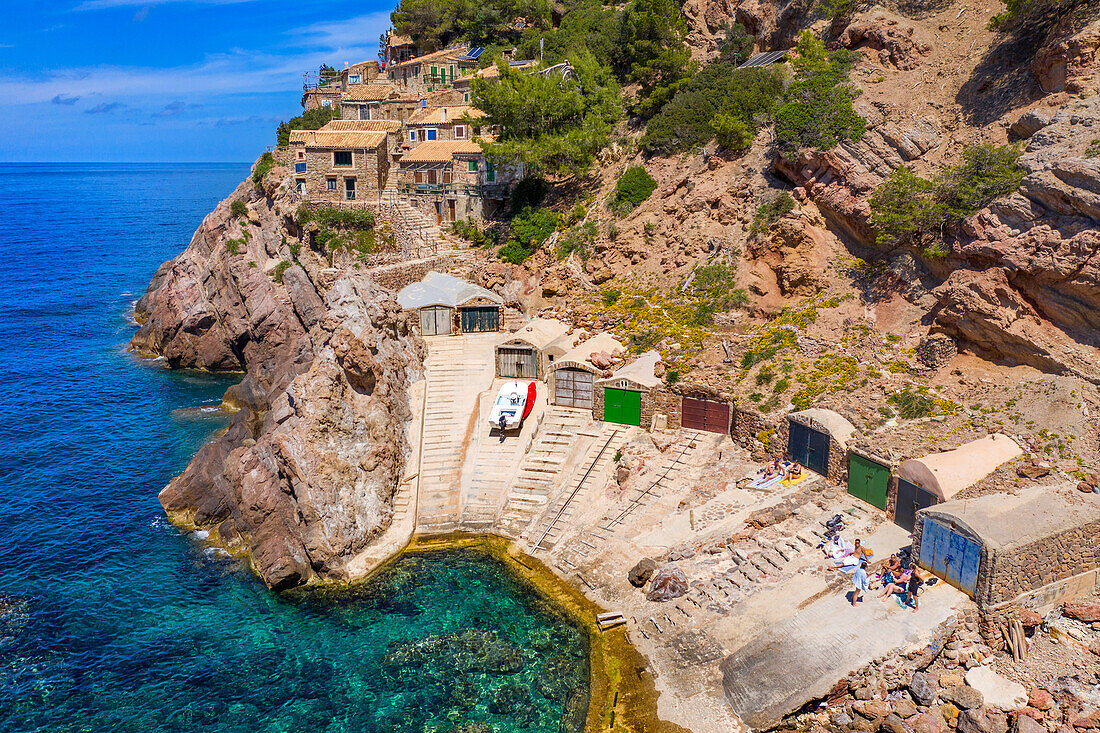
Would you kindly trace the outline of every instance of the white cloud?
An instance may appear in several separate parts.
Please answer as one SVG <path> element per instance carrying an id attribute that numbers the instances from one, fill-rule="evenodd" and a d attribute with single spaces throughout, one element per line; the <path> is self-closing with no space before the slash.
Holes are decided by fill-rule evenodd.
<path id="1" fill-rule="evenodd" d="M 379 38 L 390 26 L 390 13 L 386 10 L 343 20 L 333 21 L 324 21 L 291 30 L 288 34 L 298 39 L 301 46 L 305 48 L 323 48 L 335 53 L 350 50 L 368 49 L 372 51 L 370 56 L 355 61 L 369 60 L 376 57 Z"/>

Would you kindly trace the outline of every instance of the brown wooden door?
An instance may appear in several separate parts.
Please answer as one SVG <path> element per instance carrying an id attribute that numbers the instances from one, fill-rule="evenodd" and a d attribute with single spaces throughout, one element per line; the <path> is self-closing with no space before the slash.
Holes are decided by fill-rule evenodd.
<path id="1" fill-rule="evenodd" d="M 729 427 L 730 409 L 728 404 L 714 401 L 684 397 L 682 404 L 682 427 L 689 429 L 693 429 L 719 433 L 729 433 Z"/>
<path id="2" fill-rule="evenodd" d="M 454 222 L 456 219 L 456 203 L 453 199 L 448 201 L 448 221 Z"/>
<path id="3" fill-rule="evenodd" d="M 563 368 L 555 371 L 555 405 L 591 409 L 593 405 L 593 386 L 594 376 L 590 373 L 582 370 Z"/>
<path id="4" fill-rule="evenodd" d="M 442 202 L 435 202 L 436 224 L 438 225 L 442 224 L 443 219 L 443 215 Z"/>

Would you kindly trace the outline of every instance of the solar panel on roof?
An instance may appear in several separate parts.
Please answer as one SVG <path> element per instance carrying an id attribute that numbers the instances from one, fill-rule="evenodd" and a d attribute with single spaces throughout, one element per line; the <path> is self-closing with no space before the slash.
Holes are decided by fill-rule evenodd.
<path id="1" fill-rule="evenodd" d="M 482 47 L 474 47 L 467 53 L 467 57 L 471 59 L 476 59 L 486 50 Z"/>

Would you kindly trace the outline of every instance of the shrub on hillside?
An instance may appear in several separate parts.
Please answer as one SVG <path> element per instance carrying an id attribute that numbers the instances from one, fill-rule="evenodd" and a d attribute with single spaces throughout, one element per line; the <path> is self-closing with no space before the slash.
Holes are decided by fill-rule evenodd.
<path id="1" fill-rule="evenodd" d="M 1017 145 L 994 146 L 986 144 L 966 147 L 962 164 L 948 168 L 928 181 L 904 167 L 894 170 L 870 197 L 872 221 L 877 231 L 877 240 L 884 244 L 892 244 L 907 240 L 918 240 L 921 235 L 939 230 L 946 225 L 953 225 L 972 215 L 998 197 L 1018 188 L 1026 173 L 1017 163 L 1021 151 Z M 949 253 L 949 248 L 934 245 L 925 249 L 929 257 L 942 257 Z"/>
<path id="2" fill-rule="evenodd" d="M 649 153 L 666 154 L 685 151 L 701 146 L 716 135 L 716 124 L 725 133 L 731 133 L 726 142 L 739 142 L 748 134 L 754 134 L 757 127 L 757 117 L 769 112 L 782 90 L 783 72 L 779 67 L 738 69 L 731 63 L 717 62 L 705 67 L 679 90 L 673 99 L 648 123 L 646 134 L 641 138 L 640 146 Z M 748 132 L 738 136 L 729 118 L 741 120 Z"/>
<path id="3" fill-rule="evenodd" d="M 787 191 L 780 191 L 762 201 L 757 207 L 750 230 L 754 233 L 763 233 L 767 227 L 779 220 L 781 217 L 794 210 L 796 203 L 792 196 Z"/>
<path id="4" fill-rule="evenodd" d="M 498 250 L 497 255 L 500 259 L 513 264 L 520 264 L 530 257 L 539 246 L 553 234 L 560 222 L 560 216 L 554 211 L 547 209 L 535 209 L 528 207 L 512 218 L 511 235 L 508 241 Z"/>
<path id="5" fill-rule="evenodd" d="M 339 109 L 334 106 L 326 107 L 323 106 L 308 110 L 301 115 L 279 124 L 277 131 L 277 143 L 279 147 L 285 147 L 289 145 L 289 138 L 291 130 L 315 130 L 320 128 L 325 124 L 333 119 L 339 119 Z"/>
<path id="6" fill-rule="evenodd" d="M 612 199 L 612 207 L 622 215 L 631 211 L 647 199 L 657 187 L 655 179 L 641 166 L 633 166 L 625 171 L 618 179 Z"/>
<path id="7" fill-rule="evenodd" d="M 852 103 L 858 92 L 847 80 L 857 54 L 845 49 L 826 51 L 823 42 L 808 31 L 801 35 L 797 48 L 797 57 L 792 60 L 796 76 L 783 92 L 781 103 L 773 115 L 777 145 L 782 152 L 793 153 L 805 148 L 830 149 L 843 140 L 860 140 L 865 128 L 865 121 L 855 111 Z"/>
<path id="8" fill-rule="evenodd" d="M 230 203 L 230 214 L 236 217 L 245 217 L 248 213 L 248 209 L 246 203 L 240 199 L 236 199 Z"/>
<path id="9" fill-rule="evenodd" d="M 259 184 L 263 179 L 275 166 L 276 162 L 271 152 L 264 152 L 259 159 L 256 164 L 252 175 L 252 179 L 255 184 Z"/>
<path id="10" fill-rule="evenodd" d="M 719 59 L 736 66 L 748 60 L 752 55 L 755 43 L 755 39 L 742 24 L 735 22 L 726 26 L 726 36 L 719 44 Z"/>
<path id="11" fill-rule="evenodd" d="M 376 221 L 375 216 L 372 212 L 362 209 L 345 209 L 329 206 L 324 206 L 313 208 L 303 204 L 297 211 L 297 219 L 303 224 L 314 221 L 324 227 L 352 230 L 368 230 L 374 228 Z"/>

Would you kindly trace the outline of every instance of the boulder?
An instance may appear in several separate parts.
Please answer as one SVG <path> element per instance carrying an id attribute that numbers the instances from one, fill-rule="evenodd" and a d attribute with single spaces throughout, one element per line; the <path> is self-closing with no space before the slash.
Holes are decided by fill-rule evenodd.
<path id="1" fill-rule="evenodd" d="M 1054 704 L 1054 699 L 1050 692 L 1042 688 L 1037 687 L 1031 690 L 1028 695 L 1028 705 L 1031 707 L 1041 711 L 1045 711 L 1051 709 Z"/>
<path id="2" fill-rule="evenodd" d="M 996 673 L 990 666 L 979 666 L 971 669 L 967 672 L 965 680 L 968 685 L 980 692 L 985 705 L 1004 711 L 1016 710 L 1026 705 L 1028 701 L 1028 693 L 1023 686 Z"/>
<path id="3" fill-rule="evenodd" d="M 1029 138 L 1037 131 L 1050 124 L 1050 116 L 1040 110 L 1029 110 L 1023 114 L 1011 126 L 1009 130 L 1012 135 L 1020 139 L 1025 139 Z"/>
<path id="4" fill-rule="evenodd" d="M 1100 604 L 1096 603 L 1075 602 L 1065 604 L 1062 609 L 1063 615 L 1087 623 L 1100 622 Z"/>
<path id="5" fill-rule="evenodd" d="M 958 730 L 962 733 L 1007 733 L 1008 729 L 1007 716 L 1002 712 L 986 707 L 977 707 L 972 709 L 967 709 L 960 713 L 958 723 Z"/>
<path id="6" fill-rule="evenodd" d="M 639 588 L 643 587 L 652 577 L 657 568 L 656 562 L 652 559 L 647 557 L 639 561 L 628 573 L 628 579 L 632 586 Z"/>
<path id="7" fill-rule="evenodd" d="M 889 703 L 878 700 L 864 700 L 853 703 L 852 708 L 859 715 L 870 720 L 877 720 L 885 718 L 891 712 Z"/>
<path id="8" fill-rule="evenodd" d="M 920 713 L 907 721 L 914 733 L 945 733 L 948 727 L 942 716 L 938 712 Z"/>
<path id="9" fill-rule="evenodd" d="M 1046 729 L 1038 722 L 1027 716 L 1020 715 L 1016 717 L 1013 728 L 1013 733 L 1046 733 Z"/>
<path id="10" fill-rule="evenodd" d="M 888 713 L 879 725 L 879 730 L 883 733 L 912 733 L 912 731 L 906 724 L 898 714 L 894 713 Z"/>
<path id="11" fill-rule="evenodd" d="M 899 699 L 894 704 L 894 712 L 898 714 L 901 718 L 906 719 L 913 716 L 918 712 L 917 707 L 912 700 L 905 699 Z"/>
<path id="12" fill-rule="evenodd" d="M 1043 623 L 1043 617 L 1033 610 L 1028 609 L 1024 609 L 1017 614 L 1017 618 L 1025 629 L 1029 631 L 1039 626 Z"/>
<path id="13" fill-rule="evenodd" d="M 948 689 L 941 693 L 941 697 L 953 703 L 963 710 L 967 710 L 982 707 L 984 700 L 981 692 L 970 686 L 963 684 Z"/>
<path id="14" fill-rule="evenodd" d="M 909 689 L 910 693 L 915 701 L 921 705 L 928 706 L 934 704 L 937 696 L 937 685 L 935 679 L 931 676 L 918 671 L 914 673 L 910 682 Z"/>
<path id="15" fill-rule="evenodd" d="M 940 688 L 947 689 L 955 687 L 963 684 L 963 680 L 962 677 L 954 673 L 948 673 L 941 676 L 938 681 Z"/>
<path id="16" fill-rule="evenodd" d="M 651 601 L 668 601 L 685 595 L 688 591 L 688 580 L 682 569 L 675 565 L 666 565 L 656 572 L 652 579 L 652 583 L 646 597 Z"/>

